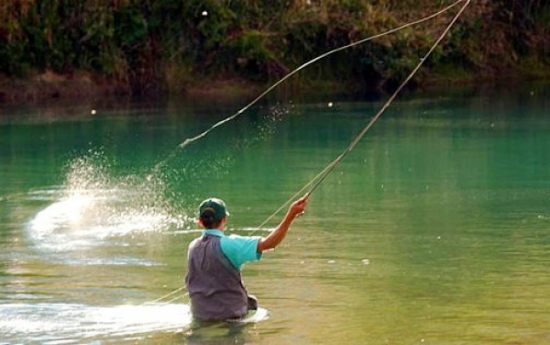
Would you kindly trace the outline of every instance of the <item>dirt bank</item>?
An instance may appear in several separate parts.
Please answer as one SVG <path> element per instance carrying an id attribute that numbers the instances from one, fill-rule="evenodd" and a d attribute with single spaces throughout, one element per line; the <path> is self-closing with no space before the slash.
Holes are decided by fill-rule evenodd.
<path id="1" fill-rule="evenodd" d="M 75 100 L 93 102 L 107 99 L 114 100 L 121 98 L 132 99 L 131 89 L 125 82 L 83 72 L 63 75 L 57 74 L 49 71 L 24 80 L 16 80 L 0 75 L 0 104 L 38 104 L 53 101 Z M 268 83 L 256 83 L 239 78 L 226 78 L 217 79 L 205 78 L 195 81 L 176 93 L 159 95 L 140 95 L 139 99 L 153 99 L 167 96 L 184 99 L 201 100 L 215 99 L 221 101 L 242 98 L 250 99 L 260 94 L 275 81 Z M 507 84 L 524 80 L 542 79 L 549 80 L 550 72 L 533 75 L 514 71 L 501 72 L 499 76 L 489 75 L 476 75 L 465 73 L 458 75 L 437 74 L 424 79 L 421 84 L 416 84 L 415 88 L 436 88 L 442 85 L 448 86 L 487 85 L 503 83 Z M 355 84 L 351 85 L 340 84 L 333 81 L 304 82 L 303 80 L 297 84 L 290 80 L 286 82 L 285 89 L 295 89 L 301 93 L 306 93 L 313 88 L 316 93 L 347 94 L 358 95 L 363 98 L 369 95 L 362 94 L 364 87 Z"/>
<path id="2" fill-rule="evenodd" d="M 123 82 L 86 73 L 80 73 L 61 75 L 49 71 L 24 80 L 20 79 L 16 80 L 0 75 L 0 104 L 40 103 L 58 99 L 63 100 L 78 99 L 90 101 L 106 98 L 131 97 L 131 89 Z M 233 79 L 205 80 L 188 86 L 173 97 L 205 98 L 215 98 L 219 99 L 240 97 L 244 96 L 249 97 L 256 95 L 263 90 L 264 85 L 240 79 Z M 160 95 L 142 96 L 153 98 Z"/>

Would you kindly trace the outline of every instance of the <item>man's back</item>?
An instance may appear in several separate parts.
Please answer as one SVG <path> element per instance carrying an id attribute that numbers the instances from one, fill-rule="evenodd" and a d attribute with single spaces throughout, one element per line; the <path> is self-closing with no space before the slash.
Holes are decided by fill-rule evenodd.
<path id="1" fill-rule="evenodd" d="M 211 235 L 203 235 L 192 242 L 189 247 L 188 262 L 188 272 L 185 280 L 191 301 L 191 310 L 194 317 L 201 320 L 223 320 L 239 318 L 247 314 L 247 293 L 242 283 L 240 271 L 232 265 L 221 249 L 220 237 Z"/>

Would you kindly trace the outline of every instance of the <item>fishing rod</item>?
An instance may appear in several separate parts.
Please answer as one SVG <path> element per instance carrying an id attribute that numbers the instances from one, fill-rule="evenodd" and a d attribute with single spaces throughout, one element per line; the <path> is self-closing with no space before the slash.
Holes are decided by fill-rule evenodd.
<path id="1" fill-rule="evenodd" d="M 377 113 L 368 123 L 363 129 L 351 142 L 348 146 L 329 166 L 330 168 L 326 170 L 309 191 L 308 194 L 311 194 L 339 164 L 344 157 L 350 152 L 351 152 L 358 143 L 364 136 L 390 105 L 406 85 L 414 76 L 433 52 L 454 25 L 469 4 L 471 0 L 466 0 L 465 4 L 457 13 L 453 19 L 424 56 L 420 60 L 416 66 L 388 99 Z"/>
<path id="2" fill-rule="evenodd" d="M 278 209 L 258 226 L 258 228 L 262 228 L 266 223 L 284 208 L 299 195 L 310 187 L 306 194 L 309 197 L 321 184 L 327 177 L 340 163 L 345 156 L 352 151 L 357 144 L 391 104 L 406 85 L 413 77 L 451 29 L 469 4 L 471 0 L 466 0 L 464 5 L 458 12 L 428 51 L 420 60 L 416 66 L 388 99 L 376 114 L 342 152 L 317 175 L 288 200 Z M 458 2 L 452 5 L 452 6 L 456 5 Z M 462 2 L 463 0 L 458 1 Z"/>

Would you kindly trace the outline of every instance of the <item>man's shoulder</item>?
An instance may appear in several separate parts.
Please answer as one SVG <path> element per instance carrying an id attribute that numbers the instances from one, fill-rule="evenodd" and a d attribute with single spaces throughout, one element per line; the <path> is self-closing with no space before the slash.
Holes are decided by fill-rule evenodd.
<path id="1" fill-rule="evenodd" d="M 246 240 L 246 239 L 250 238 L 250 236 L 246 236 L 235 234 L 228 234 L 230 235 L 226 235 L 225 237 L 231 239 L 242 240 L 242 239 Z"/>
<path id="2" fill-rule="evenodd" d="M 229 253 L 233 252 L 240 253 L 247 252 L 256 253 L 257 249 L 257 245 L 261 237 L 259 236 L 245 236 L 232 234 L 221 239 L 221 245 L 222 249 L 225 253 Z"/>
<path id="3" fill-rule="evenodd" d="M 260 236 L 250 236 L 234 234 L 231 234 L 226 236 L 221 240 L 224 241 L 244 242 L 256 242 L 262 237 Z"/>
<path id="4" fill-rule="evenodd" d="M 250 261 L 258 261 L 262 255 L 257 252 L 257 247 L 260 236 L 244 236 L 235 234 L 231 234 L 221 239 L 221 248 L 223 252 L 230 260 L 236 268 L 240 269 L 243 264 Z"/>

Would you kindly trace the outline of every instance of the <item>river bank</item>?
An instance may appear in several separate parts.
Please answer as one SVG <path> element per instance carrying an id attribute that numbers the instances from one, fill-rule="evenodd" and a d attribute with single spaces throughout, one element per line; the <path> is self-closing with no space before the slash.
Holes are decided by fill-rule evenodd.
<path id="1" fill-rule="evenodd" d="M 0 76 L 0 105 L 31 104 L 47 103 L 58 100 L 63 101 L 78 99 L 91 102 L 109 99 L 125 99 L 136 98 L 132 93 L 130 87 L 123 82 L 84 72 L 63 75 L 48 71 L 24 80 L 16 80 Z M 137 97 L 141 99 L 156 99 L 167 98 L 200 100 L 204 99 L 231 100 L 242 98 L 250 98 L 258 95 L 276 82 L 276 80 L 267 83 L 250 81 L 237 77 L 226 77 L 224 78 L 206 78 L 192 82 L 187 86 L 176 92 L 159 92 Z M 508 84 L 512 82 L 515 84 L 530 80 L 550 80 L 550 70 L 539 70 L 535 73 L 525 73 L 525 71 L 507 71 L 497 76 L 493 75 L 466 74 L 439 74 L 423 79 L 421 83 L 412 82 L 408 90 L 440 88 L 442 86 L 472 86 Z M 316 93 L 345 95 L 368 99 L 381 95 L 385 91 L 365 88 L 361 85 L 334 81 L 308 81 L 301 79 L 297 81 L 289 79 L 280 88 L 299 89 L 302 94 L 306 90 Z"/>
<path id="2" fill-rule="evenodd" d="M 430 0 L 412 3 L 394 0 L 382 1 L 375 6 L 361 1 L 349 1 L 344 7 L 326 3 L 295 1 L 258 4 L 254 2 L 223 4 L 219 3 L 158 1 L 118 1 L 107 4 L 90 2 L 67 3 L 55 0 L 47 6 L 41 1 L 30 0 L 0 6 L 0 104 L 34 103 L 62 99 L 102 99 L 106 97 L 151 98 L 243 97 L 256 95 L 304 63 L 329 51 L 337 52 L 316 62 L 280 85 L 287 91 L 296 88 L 370 98 L 393 92 L 455 17 L 459 20 L 408 85 L 407 89 L 438 85 L 496 82 L 503 79 L 537 79 L 550 77 L 550 29 L 548 23 L 550 8 L 543 2 L 524 4 L 518 1 L 494 0 L 474 2 L 463 12 L 469 2 L 459 0 L 444 8 Z M 338 49 L 353 42 L 363 42 L 340 53 Z"/>
<path id="3" fill-rule="evenodd" d="M 91 101 L 107 98 L 129 98 L 134 97 L 129 86 L 125 82 L 83 72 L 64 75 L 48 71 L 27 79 L 12 79 L 0 76 L 0 104 L 10 104 L 39 103 L 57 100 L 63 100 L 78 99 Z M 194 83 L 188 87 L 172 95 L 167 92 L 159 92 L 140 96 L 140 98 L 148 98 L 153 99 L 171 97 L 210 98 L 208 97 L 227 98 L 250 96 L 258 93 L 264 85 L 244 80 L 240 78 L 230 78 L 226 79 L 210 79 Z"/>

